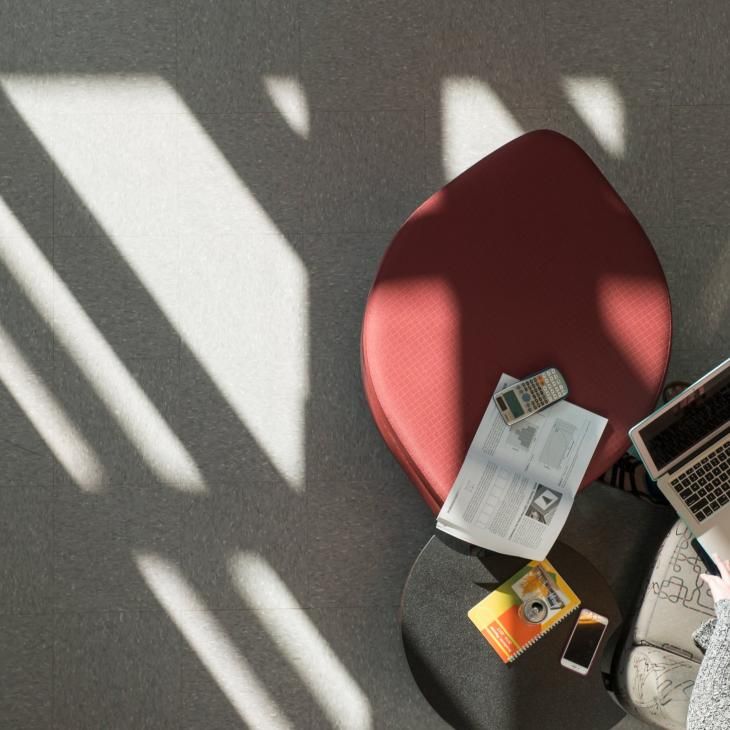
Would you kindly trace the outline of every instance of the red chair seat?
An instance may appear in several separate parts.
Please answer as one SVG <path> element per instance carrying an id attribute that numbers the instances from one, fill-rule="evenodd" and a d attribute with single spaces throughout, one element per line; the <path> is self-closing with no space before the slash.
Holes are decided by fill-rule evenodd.
<path id="1" fill-rule="evenodd" d="M 448 494 L 501 372 L 521 377 L 551 364 L 565 374 L 572 402 L 608 417 L 608 425 L 582 483 L 591 483 L 617 459 L 628 446 L 627 429 L 653 409 L 665 377 L 671 338 L 670 296 L 659 261 L 640 224 L 587 155 L 574 142 L 552 131 L 531 132 L 495 151 L 433 195 L 413 213 L 398 232 L 382 260 L 366 306 L 362 334 L 362 369 L 366 395 L 379 431 L 431 508 L 437 512 Z"/>

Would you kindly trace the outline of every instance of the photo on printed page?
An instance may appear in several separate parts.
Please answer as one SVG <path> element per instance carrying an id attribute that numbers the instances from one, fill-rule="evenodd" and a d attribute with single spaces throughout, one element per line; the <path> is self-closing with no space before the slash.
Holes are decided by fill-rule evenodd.
<path id="1" fill-rule="evenodd" d="M 554 491 L 543 485 L 538 485 L 535 494 L 526 511 L 525 516 L 544 524 L 550 524 L 553 516 L 561 500 L 562 495 L 558 492 Z"/>

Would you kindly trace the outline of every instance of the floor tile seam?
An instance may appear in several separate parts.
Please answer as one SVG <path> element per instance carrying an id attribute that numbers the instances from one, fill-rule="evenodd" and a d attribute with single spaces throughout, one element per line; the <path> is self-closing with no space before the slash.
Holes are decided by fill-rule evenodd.
<path id="1" fill-rule="evenodd" d="M 399 610 L 401 606 L 400 601 L 396 603 L 386 602 L 371 602 L 373 603 L 361 602 L 349 603 L 340 601 L 335 603 L 320 603 L 304 610 L 317 612 L 318 611 L 361 611 L 370 609 L 385 610 Z"/>
<path id="2" fill-rule="evenodd" d="M 56 617 L 86 616 L 99 615 L 116 615 L 120 614 L 141 615 L 152 615 L 171 618 L 166 610 L 161 606 L 146 606 L 137 608 L 127 607 L 109 607 L 87 608 L 55 608 L 49 613 L 39 614 L 42 615 Z"/>
<path id="3" fill-rule="evenodd" d="M 667 18 L 667 27 L 668 33 L 667 46 L 669 54 L 668 67 L 669 94 L 670 104 L 673 105 L 675 101 L 676 90 L 675 65 L 675 60 L 678 56 L 675 52 L 674 35 L 672 25 L 672 4 L 671 0 L 665 0 L 665 11 Z"/>
<path id="4" fill-rule="evenodd" d="M 306 105 L 310 114 L 320 113 L 325 114 L 373 114 L 390 113 L 409 114 L 418 113 L 422 107 L 415 102 L 412 106 L 354 106 Z M 270 118 L 274 120 L 281 120 L 281 113 L 276 111 L 269 111 L 269 107 L 253 108 L 249 105 L 240 107 L 214 107 L 192 112 L 196 118 L 222 118 L 230 117 Z M 164 112 L 140 109 L 136 111 L 132 105 L 131 111 L 127 112 L 81 110 L 57 112 L 58 117 L 96 117 L 103 118 L 116 116 L 155 117 L 183 116 L 185 112 L 175 111 Z"/>
<path id="5" fill-rule="evenodd" d="M 151 362 L 168 363 L 178 363 L 178 358 L 177 354 L 142 355 L 126 355 L 120 354 L 108 340 L 106 341 L 123 364 L 130 363 L 147 363 Z M 72 359 L 69 355 L 68 360 L 74 365 L 76 365 L 76 359 Z M 85 356 L 80 360 L 86 361 Z"/>
<path id="6" fill-rule="evenodd" d="M 710 108 L 716 107 L 722 109 L 730 108 L 730 102 L 696 102 L 680 103 L 672 102 L 670 105 L 671 108 L 678 109 Z"/>
<path id="7" fill-rule="evenodd" d="M 18 492 L 27 490 L 35 498 L 39 498 L 45 495 L 50 499 L 55 493 L 55 486 L 53 483 L 53 478 L 51 475 L 51 481 L 46 484 L 38 482 L 32 484 L 24 483 L 13 484 L 7 483 L 0 480 L 0 495 L 8 496 L 12 494 L 16 497 Z M 52 459 L 52 452 L 48 454 L 40 456 L 48 456 Z"/>
<path id="8" fill-rule="evenodd" d="M 305 470 L 303 508 L 304 520 L 303 528 L 304 530 L 304 558 L 305 562 L 304 569 L 304 600 L 308 609 L 312 604 L 312 572 L 311 568 L 312 562 L 311 558 L 313 550 L 312 543 L 311 519 L 309 517 L 311 508 L 309 482 L 306 477 L 306 454 L 305 457 Z"/>
<path id="9" fill-rule="evenodd" d="M 0 608 L 0 621 L 4 618 L 51 618 L 57 613 L 53 609 L 41 611 L 36 611 L 24 609 L 10 610 Z"/>
<path id="10" fill-rule="evenodd" d="M 233 608 L 229 606 L 219 607 L 213 604 L 207 605 L 203 608 L 177 607 L 176 613 L 180 615 L 205 617 L 210 615 L 251 616 L 274 612 L 281 614 L 298 612 L 312 613 L 324 610 L 332 610 L 393 609 L 398 609 L 401 604 L 387 601 L 377 602 L 343 602 L 329 603 L 325 602 L 314 605 L 284 606 L 279 605 L 243 606 Z M 162 607 L 131 608 L 107 608 L 70 609 L 66 608 L 40 613 L 0 613 L 0 620 L 18 618 L 46 619 L 83 618 L 125 615 L 132 617 L 137 616 L 150 616 L 169 620 L 174 624 L 172 616 Z"/>
<path id="11" fill-rule="evenodd" d="M 56 673 L 57 663 L 55 620 L 56 557 L 57 551 L 57 512 L 59 492 L 58 485 L 58 471 L 60 464 L 57 458 L 51 456 L 53 465 L 52 476 L 53 488 L 51 498 L 51 550 L 49 558 L 50 566 L 49 565 L 50 578 L 49 593 L 51 604 L 51 652 L 51 728 L 56 728 L 57 708 Z M 55 390 L 56 374 L 56 365 L 55 352 L 57 339 L 54 335 L 53 362 L 52 375 Z M 54 237 L 53 250 L 53 265 L 55 270 L 55 239 Z M 52 309 L 53 322 L 55 323 L 55 313 Z M 52 308 L 54 304 L 52 299 Z"/>
<path id="12" fill-rule="evenodd" d="M 371 227 L 342 229 L 334 228 L 323 229 L 319 228 L 310 228 L 302 227 L 294 235 L 310 236 L 315 235 L 321 236 L 342 235 L 388 235 L 393 238 L 405 221 L 405 217 L 402 221 L 396 223 L 392 226 L 380 229 Z M 414 186 L 422 184 L 414 180 Z M 432 187 L 426 183 L 425 187 Z M 441 184 L 445 185 L 448 181 Z"/>
<path id="13" fill-rule="evenodd" d="M 189 500 L 177 507 L 184 515 L 189 511 L 209 507 L 216 510 L 215 493 L 190 493 L 187 483 L 163 482 L 153 479 L 134 479 L 127 481 L 105 481 L 100 488 L 104 490 L 121 490 L 134 488 L 141 490 L 132 494 L 116 494 L 104 491 L 96 493 L 84 492 L 69 477 L 58 483 L 54 493 L 52 487 L 33 488 L 41 496 L 46 494 L 64 504 L 82 499 L 89 505 L 107 500 L 115 502 L 129 498 L 129 504 L 134 508 L 135 500 L 172 499 Z M 232 477 L 228 479 L 206 479 L 206 484 L 213 489 L 241 489 L 242 480 Z M 247 478 L 246 484 L 256 486 L 282 488 L 286 486 L 284 480 L 268 476 L 259 479 L 258 477 Z M 249 492 L 241 491 L 232 498 L 228 496 L 226 500 L 250 502 L 256 500 L 256 496 Z M 22 486 L 0 487 L 0 495 L 5 489 L 9 492 L 21 490 Z M 149 490 L 151 481 L 157 492 L 141 491 L 143 489 Z M 301 498 L 298 493 L 291 491 L 291 498 Z M 342 481 L 332 480 L 341 485 Z"/>

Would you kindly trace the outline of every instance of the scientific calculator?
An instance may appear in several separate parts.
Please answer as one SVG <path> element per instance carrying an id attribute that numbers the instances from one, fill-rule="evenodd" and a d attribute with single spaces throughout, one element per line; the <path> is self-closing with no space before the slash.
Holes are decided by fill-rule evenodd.
<path id="1" fill-rule="evenodd" d="M 524 419 L 564 398 L 568 395 L 568 389 L 564 378 L 556 368 L 548 368 L 510 386 L 494 395 L 494 400 L 503 419 L 508 426 Z"/>

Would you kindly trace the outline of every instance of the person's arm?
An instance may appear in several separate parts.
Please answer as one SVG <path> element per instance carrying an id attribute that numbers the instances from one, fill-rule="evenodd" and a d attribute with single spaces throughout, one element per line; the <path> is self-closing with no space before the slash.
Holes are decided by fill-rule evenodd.
<path id="1" fill-rule="evenodd" d="M 721 560 L 714 556 L 721 573 L 721 577 L 711 576 L 701 576 L 710 587 L 715 603 L 716 619 L 713 626 L 708 626 L 702 638 L 706 639 L 711 629 L 705 655 L 696 678 L 689 704 L 687 722 L 687 730 L 727 730 L 730 726 L 730 562 Z"/>
<path id="2" fill-rule="evenodd" d="M 702 651 L 703 656 L 707 651 L 717 621 L 714 617 L 703 622 L 692 634 L 693 643 Z"/>

